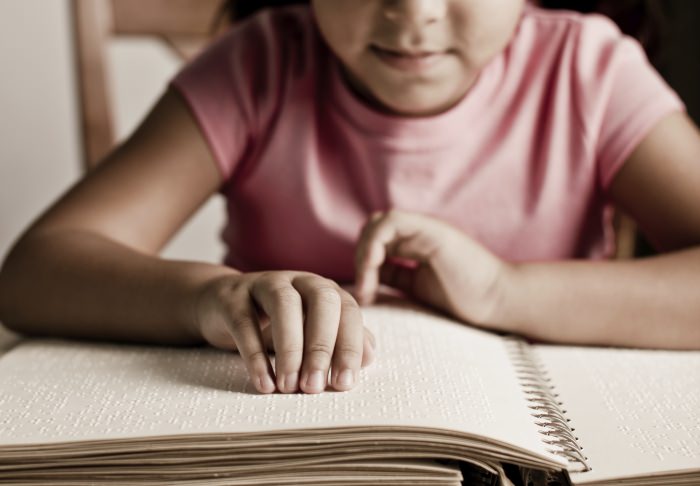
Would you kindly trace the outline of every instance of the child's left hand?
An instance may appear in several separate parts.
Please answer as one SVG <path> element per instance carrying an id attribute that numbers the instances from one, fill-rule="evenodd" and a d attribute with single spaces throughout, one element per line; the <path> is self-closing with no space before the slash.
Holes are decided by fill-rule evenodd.
<path id="1" fill-rule="evenodd" d="M 511 267 L 458 229 L 440 220 L 416 213 L 394 210 L 374 213 L 363 229 L 357 246 L 356 257 L 356 294 L 360 304 L 369 304 L 374 300 L 380 282 L 403 291 L 411 297 L 442 310 L 464 321 L 493 328 L 498 327 L 494 320 L 504 279 Z"/>

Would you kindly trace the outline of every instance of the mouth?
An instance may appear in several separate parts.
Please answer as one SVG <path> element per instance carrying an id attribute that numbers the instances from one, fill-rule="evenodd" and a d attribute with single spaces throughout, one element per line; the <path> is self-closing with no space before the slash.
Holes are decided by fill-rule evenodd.
<path id="1" fill-rule="evenodd" d="M 384 63 L 393 68 L 403 71 L 414 72 L 418 72 L 426 70 L 432 67 L 442 59 L 447 56 L 448 51 L 442 50 L 406 50 L 389 48 L 373 44 L 370 47 L 370 51 Z"/>

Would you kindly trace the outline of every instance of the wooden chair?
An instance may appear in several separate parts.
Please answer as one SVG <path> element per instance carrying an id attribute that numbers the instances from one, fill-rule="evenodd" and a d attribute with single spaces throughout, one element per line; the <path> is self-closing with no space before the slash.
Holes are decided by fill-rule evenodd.
<path id="1" fill-rule="evenodd" d="M 160 41 L 174 52 L 175 56 L 185 62 L 225 29 L 229 22 L 213 23 L 219 16 L 222 0 L 72 0 L 72 8 L 76 70 L 82 126 L 83 167 L 85 171 L 93 169 L 117 144 L 117 113 L 110 82 L 116 78 L 109 71 L 108 48 L 113 41 L 130 37 L 143 37 Z M 225 250 L 221 242 L 215 237 L 224 223 L 224 207 L 222 198 L 211 198 L 174 237 L 160 253 L 163 257 L 172 259 L 221 262 Z"/>
<path id="2" fill-rule="evenodd" d="M 107 47 L 111 39 L 120 36 L 147 36 L 160 39 L 167 45 L 183 60 L 189 59 L 208 43 L 215 34 L 213 23 L 221 6 L 221 0 L 72 0 L 76 53 L 83 136 L 83 165 L 86 170 L 93 168 L 116 145 L 112 105 L 106 59 Z"/>

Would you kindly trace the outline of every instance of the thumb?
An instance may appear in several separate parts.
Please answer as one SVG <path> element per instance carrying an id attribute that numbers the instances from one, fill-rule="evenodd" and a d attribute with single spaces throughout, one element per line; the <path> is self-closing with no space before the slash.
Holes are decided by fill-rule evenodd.
<path id="1" fill-rule="evenodd" d="M 414 282 L 416 274 L 417 262 L 400 258 L 390 257 L 381 266 L 379 272 L 379 279 L 380 283 L 401 291 L 406 294 L 413 294 Z"/>
<path id="2" fill-rule="evenodd" d="M 389 258 L 398 258 L 428 265 L 432 265 L 432 260 L 438 255 L 441 244 L 441 232 L 432 220 L 420 215 L 395 211 L 374 217 L 367 224 L 361 234 L 356 253 L 356 292 L 360 303 L 365 304 L 372 302 L 376 294 L 380 278 L 380 267 Z"/>
<path id="3" fill-rule="evenodd" d="M 433 267 L 425 263 L 419 263 L 412 261 L 407 264 L 404 259 L 389 258 L 380 269 L 380 282 L 403 293 L 407 297 L 413 300 L 438 308 L 445 308 L 446 302 L 444 287 Z"/>

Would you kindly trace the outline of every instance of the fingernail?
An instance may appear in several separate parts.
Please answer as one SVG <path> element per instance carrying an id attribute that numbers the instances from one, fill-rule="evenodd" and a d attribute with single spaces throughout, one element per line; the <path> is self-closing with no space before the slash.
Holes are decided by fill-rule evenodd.
<path id="1" fill-rule="evenodd" d="M 293 372 L 284 376 L 283 381 L 283 392 L 293 392 L 297 391 L 298 383 L 298 372 Z"/>
<path id="2" fill-rule="evenodd" d="M 308 377 L 306 383 L 306 392 L 317 393 L 321 392 L 325 389 L 326 381 L 326 376 L 321 370 L 317 370 L 312 372 Z"/>
<path id="3" fill-rule="evenodd" d="M 339 375 L 337 379 L 337 384 L 344 388 L 349 388 L 353 386 L 355 381 L 354 377 L 354 373 L 349 369 L 344 369 Z"/>
<path id="4" fill-rule="evenodd" d="M 258 378 L 259 387 L 259 391 L 263 393 L 270 393 L 274 392 L 276 388 L 274 383 L 272 379 L 271 379 L 269 375 L 263 375 Z"/>

